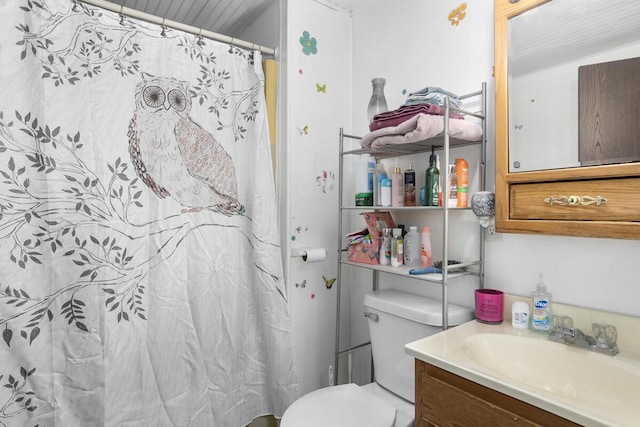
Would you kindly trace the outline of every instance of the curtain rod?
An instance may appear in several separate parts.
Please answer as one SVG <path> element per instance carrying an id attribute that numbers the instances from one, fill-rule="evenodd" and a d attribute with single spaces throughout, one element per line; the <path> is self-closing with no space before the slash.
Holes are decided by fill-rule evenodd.
<path id="1" fill-rule="evenodd" d="M 117 4 L 104 0 L 72 0 L 75 2 L 79 1 L 131 17 L 143 20 L 149 22 L 176 29 L 218 41 L 231 44 L 240 47 L 253 50 L 258 50 L 262 53 L 268 55 L 275 55 L 275 49 L 267 47 L 203 29 L 160 17 Z"/>

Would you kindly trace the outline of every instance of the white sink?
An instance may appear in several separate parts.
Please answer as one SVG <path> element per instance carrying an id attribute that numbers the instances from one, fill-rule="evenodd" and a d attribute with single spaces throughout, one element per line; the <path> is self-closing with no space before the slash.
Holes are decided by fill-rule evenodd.
<path id="1" fill-rule="evenodd" d="M 623 410 L 640 407 L 640 367 L 630 364 L 611 356 L 604 355 L 546 340 L 523 336 L 487 333 L 469 335 L 462 343 L 463 351 L 479 365 L 493 373 L 510 380 L 566 398 L 602 408 Z"/>

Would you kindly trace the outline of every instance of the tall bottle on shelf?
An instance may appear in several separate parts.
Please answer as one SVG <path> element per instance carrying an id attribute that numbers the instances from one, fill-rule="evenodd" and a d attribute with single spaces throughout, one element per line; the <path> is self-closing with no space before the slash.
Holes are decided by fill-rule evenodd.
<path id="1" fill-rule="evenodd" d="M 456 169 L 455 165 L 449 165 L 448 181 L 447 183 L 449 190 L 449 195 L 447 203 L 447 208 L 453 208 L 457 207 L 457 203 L 458 199 L 457 194 L 457 189 L 458 185 L 457 184 Z"/>
<path id="2" fill-rule="evenodd" d="M 372 94 L 369 101 L 367 109 L 367 113 L 368 123 L 372 123 L 373 118 L 376 114 L 388 111 L 387 102 L 384 93 L 384 88 L 386 81 L 384 78 L 378 78 L 372 78 Z"/>
<path id="3" fill-rule="evenodd" d="M 437 167 L 437 157 L 435 153 L 435 146 L 433 146 L 429 161 L 429 166 L 427 169 L 425 174 L 426 206 L 438 206 L 439 180 L 439 171 Z"/>
<path id="4" fill-rule="evenodd" d="M 356 192 L 355 198 L 356 202 L 356 206 L 373 206 L 373 180 L 375 168 L 375 161 L 371 155 L 367 154 L 363 154 L 357 159 Z"/>
<path id="5" fill-rule="evenodd" d="M 404 264 L 408 266 L 419 266 L 421 262 L 420 245 L 421 247 L 421 237 L 417 230 L 417 226 L 410 226 L 409 231 L 404 238 Z"/>
<path id="6" fill-rule="evenodd" d="M 391 178 L 392 182 L 392 206 L 397 207 L 404 206 L 404 177 L 402 173 L 398 163 L 398 159 L 396 159 L 394 170 Z"/>
<path id="7" fill-rule="evenodd" d="M 423 226 L 421 236 L 421 252 L 420 267 L 429 267 L 433 264 L 432 257 L 432 248 L 430 234 L 430 230 L 429 226 Z"/>
<path id="8" fill-rule="evenodd" d="M 410 163 L 404 173 L 404 206 L 416 206 L 416 197 L 415 174 L 415 170 L 412 169 L 412 165 Z"/>
<path id="9" fill-rule="evenodd" d="M 394 228 L 392 232 L 392 241 L 391 262 L 391 266 L 398 267 L 402 265 L 404 260 L 404 244 L 402 234 L 402 230 L 399 228 Z"/>
<path id="10" fill-rule="evenodd" d="M 375 162 L 375 171 L 373 183 L 374 185 L 374 206 L 384 206 L 381 201 L 382 191 L 382 181 L 388 177 L 383 163 L 379 162 Z"/>
<path id="11" fill-rule="evenodd" d="M 391 228 L 383 228 L 383 232 L 382 236 L 381 245 L 379 252 L 379 265 L 390 265 L 392 244 Z"/>
<path id="12" fill-rule="evenodd" d="M 456 158 L 455 162 L 457 185 L 457 201 L 456 206 L 460 208 L 466 208 L 468 204 L 468 165 L 467 161 L 463 158 Z"/>

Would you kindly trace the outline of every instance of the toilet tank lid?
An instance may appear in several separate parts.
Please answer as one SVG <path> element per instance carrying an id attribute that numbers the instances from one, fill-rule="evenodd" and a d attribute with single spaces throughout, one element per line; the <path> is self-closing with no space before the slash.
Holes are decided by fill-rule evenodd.
<path id="1" fill-rule="evenodd" d="M 364 306 L 374 309 L 420 323 L 432 326 L 442 326 L 442 305 L 441 301 L 436 300 L 413 294 L 406 293 L 393 290 L 379 290 L 365 294 L 364 301 Z M 453 326 L 472 320 L 474 317 L 474 313 L 472 309 L 452 304 L 448 304 L 448 325 Z"/>

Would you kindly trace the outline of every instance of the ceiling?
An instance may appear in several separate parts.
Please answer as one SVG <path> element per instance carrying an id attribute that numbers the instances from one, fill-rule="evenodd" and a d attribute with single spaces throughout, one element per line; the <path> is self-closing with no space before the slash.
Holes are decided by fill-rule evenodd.
<path id="1" fill-rule="evenodd" d="M 508 45 L 509 71 L 511 75 L 515 76 L 555 66 L 623 46 L 638 43 L 640 36 L 638 29 L 640 21 L 640 0 L 563 0 L 550 2 L 524 13 L 509 20 L 509 40 Z"/>
<path id="2" fill-rule="evenodd" d="M 141 11 L 146 13 L 217 33 L 239 38 L 243 31 L 249 26 L 271 6 L 280 0 L 111 0 L 112 3 Z M 350 13 L 368 6 L 380 0 L 314 0 L 319 3 Z"/>

